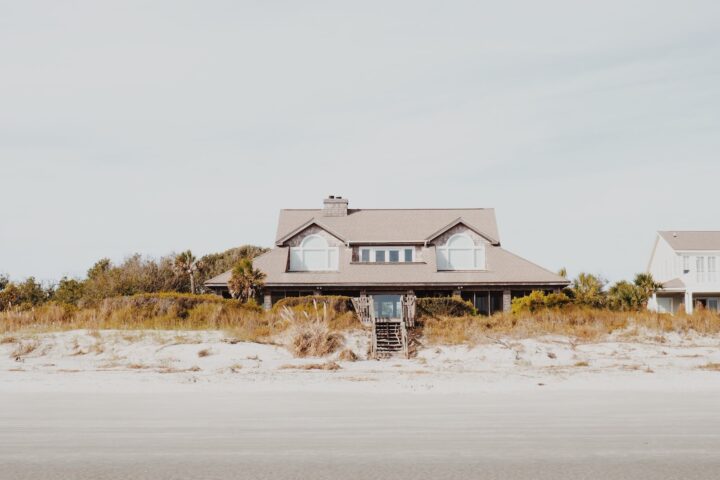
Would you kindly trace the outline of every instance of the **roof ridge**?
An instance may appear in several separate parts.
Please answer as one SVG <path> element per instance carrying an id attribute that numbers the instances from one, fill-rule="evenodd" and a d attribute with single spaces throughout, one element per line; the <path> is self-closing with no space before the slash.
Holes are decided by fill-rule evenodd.
<path id="1" fill-rule="evenodd" d="M 446 211 L 469 210 L 494 210 L 494 207 L 460 207 L 456 208 L 349 208 L 348 211 L 429 211 Z M 322 211 L 322 208 L 308 209 L 310 208 L 285 208 L 280 211 Z"/>
<path id="2" fill-rule="evenodd" d="M 658 233 L 720 233 L 720 230 L 658 230 Z"/>

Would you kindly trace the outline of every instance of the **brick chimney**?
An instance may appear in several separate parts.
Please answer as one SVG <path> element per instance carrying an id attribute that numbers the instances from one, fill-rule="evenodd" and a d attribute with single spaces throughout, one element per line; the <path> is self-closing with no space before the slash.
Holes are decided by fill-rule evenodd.
<path id="1" fill-rule="evenodd" d="M 331 195 L 323 201 L 323 216 L 334 217 L 346 216 L 348 208 L 348 199 L 344 199 L 339 196 L 335 196 Z"/>

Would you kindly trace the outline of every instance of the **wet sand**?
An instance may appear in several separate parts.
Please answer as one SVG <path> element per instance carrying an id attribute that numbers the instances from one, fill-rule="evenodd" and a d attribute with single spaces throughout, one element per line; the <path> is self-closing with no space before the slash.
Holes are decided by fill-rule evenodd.
<path id="1" fill-rule="evenodd" d="M 566 390 L 537 387 L 526 391 L 461 394 L 414 393 L 402 394 L 311 392 L 248 393 L 194 392 L 105 394 L 89 393 L 3 393 L 0 402 L 0 479 L 7 479 L 231 479 L 336 479 L 340 478 L 447 479 L 485 478 L 490 479 L 715 479 L 720 469 L 720 396 L 715 389 L 691 392 Z"/>

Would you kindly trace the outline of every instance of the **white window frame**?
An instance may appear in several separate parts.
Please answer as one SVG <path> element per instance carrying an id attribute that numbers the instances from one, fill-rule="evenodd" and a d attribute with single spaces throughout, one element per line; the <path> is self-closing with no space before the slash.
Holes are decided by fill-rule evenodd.
<path id="1" fill-rule="evenodd" d="M 706 281 L 705 270 L 705 256 L 696 256 L 696 281 L 699 283 L 703 283 Z"/>
<path id="2" fill-rule="evenodd" d="M 318 234 L 312 234 L 304 238 L 299 247 L 290 247 L 290 271 L 337 271 L 339 262 L 339 247 L 330 247 L 326 238 Z M 324 253 L 323 257 L 324 261 L 320 268 L 308 268 L 306 258 L 306 254 L 312 252 L 319 252 Z M 305 247 L 304 245 L 314 238 L 320 238 L 324 243 L 326 247 Z M 293 259 L 299 257 L 300 261 L 299 266 Z"/>
<path id="3" fill-rule="evenodd" d="M 486 266 L 485 251 L 484 245 L 477 245 L 470 236 L 464 233 L 458 233 L 451 236 L 444 245 L 436 246 L 437 258 L 437 269 L 443 271 L 450 271 L 485 270 Z M 472 251 L 473 259 L 473 268 L 454 268 L 450 265 L 451 251 Z M 449 246 L 458 236 L 467 239 L 474 246 L 461 248 Z"/>
<path id="4" fill-rule="evenodd" d="M 713 283 L 717 281 L 717 256 L 707 256 L 707 264 L 708 282 L 713 282 Z"/>
<path id="5" fill-rule="evenodd" d="M 360 247 L 358 257 L 360 263 L 388 263 L 392 264 L 401 263 L 411 263 L 415 262 L 415 246 L 374 246 L 372 247 Z M 381 262 L 377 262 L 376 255 L 377 251 L 386 251 L 385 261 Z M 391 262 L 389 259 L 390 255 L 390 251 L 398 251 L 398 262 Z M 405 260 L 405 250 L 412 250 L 411 259 L 409 262 Z M 363 261 L 363 251 L 369 251 L 369 261 Z"/>
<path id="6" fill-rule="evenodd" d="M 683 275 L 689 273 L 690 271 L 690 256 L 688 255 L 682 255 L 682 270 Z"/>

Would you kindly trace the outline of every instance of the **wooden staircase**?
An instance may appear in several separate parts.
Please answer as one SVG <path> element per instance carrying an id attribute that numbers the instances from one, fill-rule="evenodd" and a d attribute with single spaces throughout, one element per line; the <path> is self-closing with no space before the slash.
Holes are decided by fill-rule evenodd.
<path id="1" fill-rule="evenodd" d="M 401 353 L 407 358 L 407 331 L 404 323 L 401 319 L 393 320 L 377 320 L 373 322 L 372 343 L 371 356 L 375 358 L 382 357 L 389 357 Z"/>
<path id="2" fill-rule="evenodd" d="M 416 299 L 414 295 L 403 295 L 401 299 L 402 303 L 402 318 L 376 318 L 372 296 L 365 296 L 352 299 L 355 311 L 363 324 L 370 327 L 372 336 L 370 358 L 385 358 L 400 354 L 408 359 L 408 327 L 413 327 L 415 323 L 415 309 Z"/>

